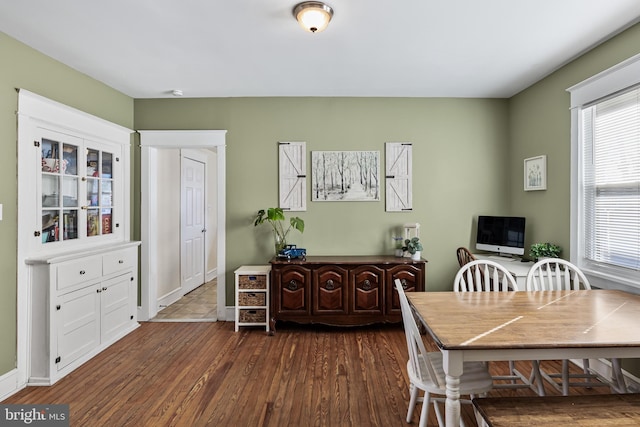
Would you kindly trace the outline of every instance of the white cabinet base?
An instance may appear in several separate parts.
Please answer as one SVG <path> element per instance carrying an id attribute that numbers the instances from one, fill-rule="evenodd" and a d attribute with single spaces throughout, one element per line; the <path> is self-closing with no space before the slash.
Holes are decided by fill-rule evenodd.
<path id="1" fill-rule="evenodd" d="M 96 248 L 90 251 L 70 252 L 26 260 L 30 271 L 29 293 L 30 297 L 30 337 L 28 385 L 51 385 L 139 326 L 137 319 L 137 262 L 139 242 L 126 242 Z"/>

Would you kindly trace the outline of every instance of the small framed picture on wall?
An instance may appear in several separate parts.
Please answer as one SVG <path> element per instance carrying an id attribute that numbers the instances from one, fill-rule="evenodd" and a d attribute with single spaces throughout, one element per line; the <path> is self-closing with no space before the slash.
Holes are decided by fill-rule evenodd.
<path id="1" fill-rule="evenodd" d="M 524 191 L 547 190 L 546 165 L 547 155 L 541 155 L 534 157 L 528 158 L 524 160 Z"/>

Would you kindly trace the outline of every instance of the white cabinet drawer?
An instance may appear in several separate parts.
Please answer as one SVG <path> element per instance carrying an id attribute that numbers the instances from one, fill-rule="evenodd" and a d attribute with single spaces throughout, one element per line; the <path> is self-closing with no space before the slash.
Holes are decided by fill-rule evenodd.
<path id="1" fill-rule="evenodd" d="M 135 248 L 131 248 L 119 250 L 103 255 L 103 274 L 106 276 L 121 271 L 125 271 L 135 269 L 137 270 L 137 247 Z"/>
<path id="2" fill-rule="evenodd" d="M 60 264 L 57 268 L 57 289 L 60 290 L 68 288 L 80 283 L 100 278 L 102 274 L 102 258 L 99 256 L 92 256 L 80 259 L 76 261 L 71 261 Z"/>

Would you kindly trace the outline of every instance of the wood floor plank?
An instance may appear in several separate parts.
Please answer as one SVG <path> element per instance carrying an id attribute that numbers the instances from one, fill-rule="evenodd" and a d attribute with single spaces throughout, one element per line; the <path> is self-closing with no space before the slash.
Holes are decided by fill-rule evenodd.
<path id="1" fill-rule="evenodd" d="M 70 404 L 71 426 L 239 426 L 280 427 L 284 426 L 375 427 L 404 426 L 409 394 L 406 370 L 407 351 L 403 328 L 399 324 L 352 328 L 282 325 L 274 336 L 269 336 L 261 328 L 243 328 L 236 333 L 232 322 L 206 323 L 165 323 L 145 322 L 137 330 L 120 340 L 51 387 L 28 387 L 7 399 L 2 403 Z M 491 390 L 490 396 L 533 396 L 532 390 Z M 474 425 L 472 409 L 464 405 L 463 416 L 468 425 Z M 589 390 L 579 389 L 578 393 L 589 394 L 608 393 L 607 388 Z M 491 363 L 496 373 L 507 370 L 506 363 Z M 517 362 L 520 371 L 528 372 L 530 362 Z M 427 425 L 437 425 L 431 408 Z M 544 362 L 548 367 L 559 369 L 558 362 Z M 412 420 L 417 424 L 420 408 L 419 404 Z M 435 351 L 433 343 L 427 340 L 427 347 Z M 557 393 L 549 387 L 549 395 Z"/>

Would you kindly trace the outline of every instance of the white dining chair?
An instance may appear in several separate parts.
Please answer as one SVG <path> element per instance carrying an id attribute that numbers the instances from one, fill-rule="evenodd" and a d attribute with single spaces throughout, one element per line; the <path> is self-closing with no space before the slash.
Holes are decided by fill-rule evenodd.
<path id="1" fill-rule="evenodd" d="M 591 289 L 591 285 L 582 271 L 576 266 L 568 261 L 558 258 L 546 258 L 539 261 L 532 266 L 527 276 L 526 283 L 526 291 L 557 290 L 570 290 Z M 534 361 L 534 370 L 538 370 L 544 379 L 564 395 L 569 395 L 569 387 L 588 387 L 609 386 L 614 392 L 626 393 L 627 389 L 620 363 L 620 359 L 615 358 L 611 360 L 612 370 L 612 379 L 608 380 L 590 369 L 589 359 L 583 359 L 583 374 L 570 374 L 569 360 L 562 360 L 562 369 L 560 373 L 550 373 L 540 368 L 540 361 Z M 582 381 L 570 381 L 573 379 L 582 379 Z"/>
<path id="2" fill-rule="evenodd" d="M 516 282 L 514 278 L 508 270 L 501 265 L 491 260 L 474 260 L 461 266 L 456 275 L 454 281 L 454 292 L 461 292 L 494 291 L 494 292 L 513 291 L 518 290 Z"/>
<path id="3" fill-rule="evenodd" d="M 417 401 L 423 403 L 419 420 L 419 427 L 425 427 L 427 422 L 429 404 L 433 403 L 436 416 L 440 427 L 444 425 L 443 415 L 438 404 L 444 401 L 443 397 L 446 393 L 446 384 L 442 352 L 427 352 L 415 319 L 400 280 L 396 279 L 395 284 L 399 297 L 409 356 L 407 371 L 410 382 L 410 398 L 406 421 L 411 422 Z M 482 395 L 492 389 L 492 379 L 483 362 L 463 362 L 463 373 L 460 379 L 459 389 L 460 395 Z M 471 404 L 471 400 L 461 400 L 461 403 Z M 424 392 L 423 397 L 419 397 L 420 389 Z M 480 424 L 480 416 L 476 415 Z M 439 397 L 431 397 L 435 394 Z"/>
<path id="4" fill-rule="evenodd" d="M 491 260 L 476 260 L 464 264 L 458 271 L 454 279 L 454 292 L 497 292 L 516 291 L 518 290 L 516 282 L 513 276 L 505 267 Z M 544 396 L 544 385 L 539 371 L 536 366 L 532 366 L 532 375 L 526 376 L 516 369 L 514 361 L 509 361 L 509 375 L 495 375 L 492 377 L 494 381 L 494 388 L 508 389 L 525 388 L 531 388 L 538 394 Z"/>

